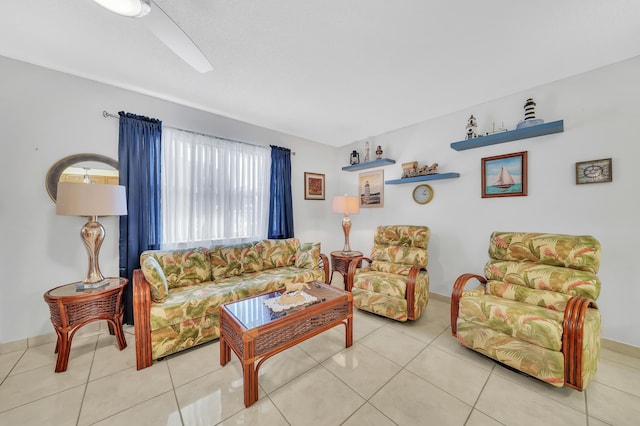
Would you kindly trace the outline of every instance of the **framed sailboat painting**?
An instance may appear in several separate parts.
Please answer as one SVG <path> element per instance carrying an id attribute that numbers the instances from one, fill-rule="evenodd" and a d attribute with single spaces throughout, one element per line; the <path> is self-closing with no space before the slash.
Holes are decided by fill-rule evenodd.
<path id="1" fill-rule="evenodd" d="M 527 151 L 484 158 L 481 159 L 482 187 L 482 198 L 521 196 L 527 196 Z"/>

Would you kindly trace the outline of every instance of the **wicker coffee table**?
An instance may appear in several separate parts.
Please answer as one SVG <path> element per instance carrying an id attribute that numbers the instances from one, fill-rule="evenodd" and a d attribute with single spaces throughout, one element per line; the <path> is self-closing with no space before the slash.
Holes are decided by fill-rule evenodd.
<path id="1" fill-rule="evenodd" d="M 247 408 L 258 400 L 258 371 L 263 362 L 270 357 L 320 333 L 341 324 L 346 325 L 346 347 L 351 347 L 353 338 L 353 306 L 351 293 L 319 282 L 313 282 L 303 291 L 316 297 L 318 301 L 279 312 L 274 312 L 263 303 L 267 299 L 280 297 L 281 291 L 256 296 L 220 306 L 220 363 L 225 366 L 230 360 L 232 349 L 242 362 L 244 386 L 244 403 Z"/>

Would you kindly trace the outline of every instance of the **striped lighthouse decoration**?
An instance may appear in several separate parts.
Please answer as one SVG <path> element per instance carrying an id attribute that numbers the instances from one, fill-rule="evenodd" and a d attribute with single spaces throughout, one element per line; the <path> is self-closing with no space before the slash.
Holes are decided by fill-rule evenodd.
<path id="1" fill-rule="evenodd" d="M 524 105 L 525 113 L 524 119 L 525 121 L 533 119 L 535 119 L 535 109 L 536 103 L 532 100 L 534 99 L 530 98 L 526 100 L 526 104 Z"/>
<path id="2" fill-rule="evenodd" d="M 535 116 L 535 108 L 536 104 L 532 98 L 528 98 L 524 106 L 525 113 L 524 116 L 524 120 L 519 122 L 515 128 L 519 129 L 545 123 L 543 119 L 537 119 Z"/>

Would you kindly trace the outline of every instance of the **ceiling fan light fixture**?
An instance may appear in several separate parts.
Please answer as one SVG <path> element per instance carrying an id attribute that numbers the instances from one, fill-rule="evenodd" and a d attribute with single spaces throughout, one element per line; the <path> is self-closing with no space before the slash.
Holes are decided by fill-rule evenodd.
<path id="1" fill-rule="evenodd" d="M 94 0 L 99 5 L 112 12 L 125 17 L 138 18 L 143 17 L 149 13 L 151 9 L 150 4 L 150 0 Z"/>

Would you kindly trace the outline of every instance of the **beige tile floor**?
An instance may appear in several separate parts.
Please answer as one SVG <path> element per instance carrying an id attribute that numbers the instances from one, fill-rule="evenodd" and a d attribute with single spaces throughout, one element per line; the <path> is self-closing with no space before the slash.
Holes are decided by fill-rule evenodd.
<path id="1" fill-rule="evenodd" d="M 135 369 L 135 338 L 132 327 L 126 328 L 128 348 L 118 351 L 114 337 L 100 330 L 74 338 L 67 372 L 55 373 L 54 342 L 0 354 L 0 425 L 350 425 L 608 425 L 640 425 L 640 359 L 604 349 L 596 378 L 585 392 L 553 387 L 511 371 L 459 345 L 449 332 L 449 304 L 432 298 L 425 314 L 416 322 L 400 323 L 357 311 L 354 320 L 354 346 L 344 349 L 344 327 L 335 328 L 267 360 L 260 370 L 260 400 L 248 409 L 243 406 L 242 371 L 237 358 L 223 368 L 219 363 L 219 345 L 217 341 L 169 357 L 140 372 Z"/>

